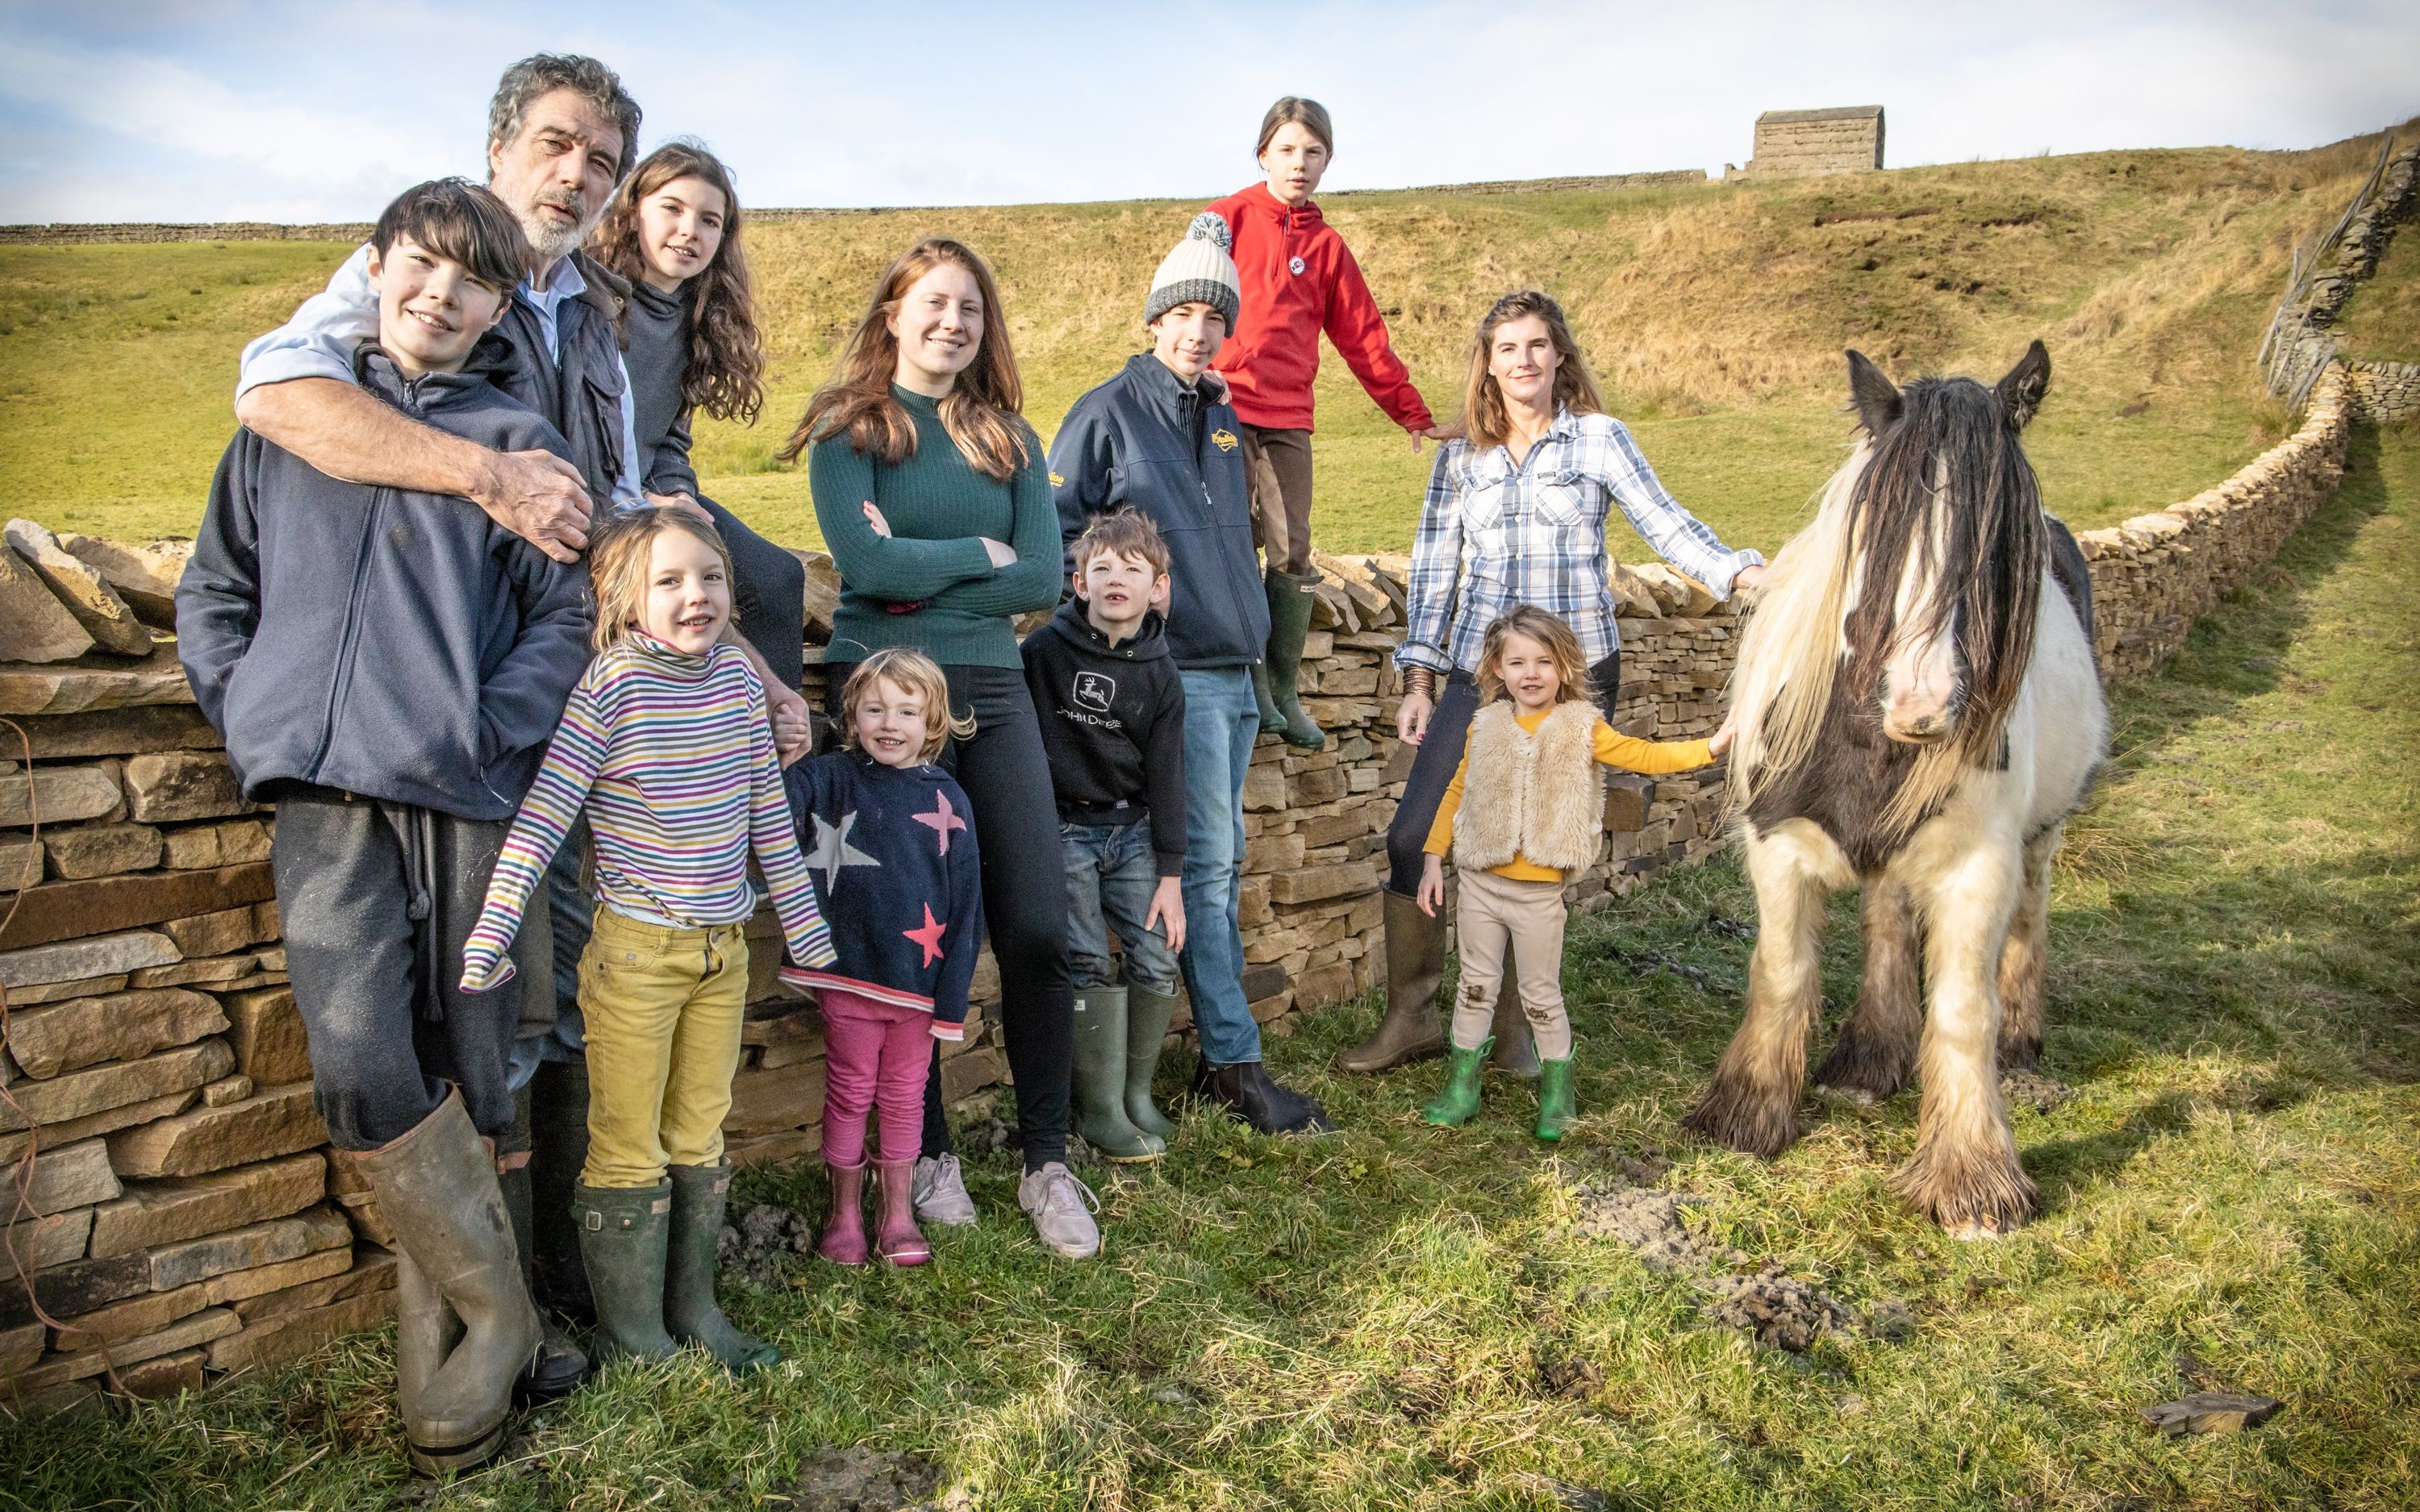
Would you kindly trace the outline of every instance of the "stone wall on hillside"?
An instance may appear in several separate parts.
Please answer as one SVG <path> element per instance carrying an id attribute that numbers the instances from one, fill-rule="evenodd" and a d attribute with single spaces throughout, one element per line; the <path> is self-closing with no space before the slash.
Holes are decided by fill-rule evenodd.
<path id="1" fill-rule="evenodd" d="M 2287 293 L 2264 336 L 2258 358 L 2271 391 L 2300 404 L 2339 358 L 2335 323 L 2346 302 L 2371 277 L 2399 225 L 2420 210 L 2420 141 L 2389 157 L 2392 142 L 2382 145 L 2381 161 L 2337 224 L 2306 252 L 2298 248 Z M 2390 382 L 2388 397 L 2392 403 L 2396 393 Z"/>
<path id="2" fill-rule="evenodd" d="M 288 1364 L 392 1311 L 391 1239 L 366 1191 L 329 1153 L 312 1103 L 308 1050 L 286 973 L 267 856 L 275 816 L 243 801 L 162 633 L 141 657 L 101 651 L 68 605 L 101 613 L 94 580 L 155 626 L 182 559 L 176 542 L 137 548 L 18 528 L 0 551 L 0 629 L 58 594 L 45 644 L 76 647 L 51 663 L 0 662 L 0 712 L 25 733 L 0 733 L 0 889 L 23 888 L 0 943 L 9 1032 L 0 1060 L 0 1162 L 17 1168 L 27 1201 L 5 1221 L 11 1261 L 0 1257 L 0 1396 L 43 1411 L 94 1400 L 107 1367 L 135 1396 L 169 1395 L 240 1368 Z M 1410 762 L 1392 732 L 1406 558 L 1326 559 L 1304 669 L 1305 705 L 1332 737 L 1317 754 L 1262 741 L 1246 784 L 1247 862 L 1242 905 L 1249 997 L 1272 1038 L 1291 1034 L 1299 1015 L 1350 999 L 1382 982 L 1384 836 Z M 2214 489 L 2115 528 L 2080 532 L 2097 596 L 2104 670 L 2137 676 L 2173 654 L 2194 617 L 2254 574 L 2325 497 L 2341 470 L 2353 406 L 2341 375 L 2322 383 L 2299 431 Z M 1686 578 L 1657 565 L 1618 569 L 1625 679 L 1616 722 L 1640 736 L 1684 739 L 1714 729 L 1743 622 Z M 812 1001 L 777 986 L 770 918 L 758 918 L 745 1053 L 725 1133 L 737 1161 L 804 1157 L 818 1149 L 824 1067 L 821 1025 Z M 1602 854 L 1568 888 L 1576 908 L 1602 907 L 1660 868 L 1702 858 L 1723 843 L 1724 791 L 1712 772 L 1610 783 Z M 985 961 L 966 1042 L 947 1049 L 943 1086 L 954 1103 L 990 1098 L 1008 1074 L 993 1014 L 998 973 Z M 827 637 L 836 586 L 828 559 L 808 553 L 810 638 Z"/>
<path id="3" fill-rule="evenodd" d="M 1824 176 L 1878 170 L 1884 166 L 1885 111 L 1878 105 L 1803 110 L 1764 111 L 1755 123 L 1751 159 L 1734 176 L 1756 180 Z"/>
<path id="4" fill-rule="evenodd" d="M 370 223 L 298 224 L 251 223 L 128 223 L 23 224 L 0 225 L 0 244 L 95 244 L 281 240 L 360 242 L 367 240 L 374 227 Z"/>
<path id="5" fill-rule="evenodd" d="M 2420 363 L 2401 362 L 2356 361 L 2344 363 L 2349 398 L 2363 417 L 2380 424 L 2401 424 L 2420 416 Z"/>

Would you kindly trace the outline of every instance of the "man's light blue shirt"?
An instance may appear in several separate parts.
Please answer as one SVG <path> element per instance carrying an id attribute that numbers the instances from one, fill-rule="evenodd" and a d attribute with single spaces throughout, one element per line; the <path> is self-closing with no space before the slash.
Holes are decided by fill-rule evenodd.
<path id="1" fill-rule="evenodd" d="M 367 267 L 371 247 L 365 243 L 339 268 L 324 291 L 304 301 L 287 323 L 248 344 L 241 356 L 237 398 L 256 386 L 308 378 L 327 378 L 354 382 L 352 360 L 356 347 L 376 336 L 379 321 L 377 290 L 370 284 Z M 588 288 L 572 258 L 557 261 L 548 289 L 538 291 L 526 277 L 514 293 L 537 315 L 548 344 L 561 363 L 560 307 Z M 612 490 L 615 508 L 627 510 L 644 505 L 638 477 L 634 397 L 626 368 L 621 401 L 624 464 Z"/>

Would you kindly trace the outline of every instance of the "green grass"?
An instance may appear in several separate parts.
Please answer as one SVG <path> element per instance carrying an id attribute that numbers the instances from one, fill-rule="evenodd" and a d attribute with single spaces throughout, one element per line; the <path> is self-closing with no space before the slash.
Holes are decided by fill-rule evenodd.
<path id="1" fill-rule="evenodd" d="M 2340 313 L 2337 325 L 2342 349 L 2348 357 L 2366 360 L 2407 362 L 2420 361 L 2420 236 L 2408 224 L 2392 239 L 2370 282 L 2359 286 Z"/>
<path id="2" fill-rule="evenodd" d="M 1581 1125 L 1556 1156 L 1526 1137 L 1527 1091 L 1493 1081 L 1479 1122 L 1448 1134 L 1417 1121 L 1435 1068 L 1349 1080 L 1324 1068 L 1373 1017 L 1369 1002 L 1318 1016 L 1270 1054 L 1338 1112 L 1346 1133 L 1315 1142 L 1270 1141 L 1189 1117 L 1164 1165 L 1100 1184 L 1107 1256 L 1074 1267 L 1043 1257 L 1013 1208 L 1014 1165 L 995 1156 L 970 1164 L 984 1226 L 938 1235 L 936 1267 L 898 1275 L 800 1265 L 777 1288 L 730 1288 L 733 1311 L 789 1354 L 774 1372 L 737 1381 L 695 1365 L 617 1368 L 518 1441 L 510 1465 L 432 1493 L 406 1481 L 391 1400 L 391 1335 L 354 1338 L 308 1366 L 68 1427 L 0 1425 L 0 1506 L 780 1508 L 822 1446 L 858 1443 L 934 1457 L 976 1507 L 1052 1508 L 2403 1508 L 2420 1502 L 2420 1319 L 2411 1301 L 2420 1253 L 2420 791 L 2410 754 L 2420 743 L 2420 438 L 2360 434 L 2342 487 L 2269 570 L 2199 625 L 2171 672 L 2120 693 L 2109 776 L 2073 830 L 2055 885 L 2048 1072 L 2080 1092 L 2054 1114 L 2018 1113 L 2016 1134 L 2047 1211 L 2008 1241 L 1965 1246 L 1910 1217 L 1883 1182 L 1914 1144 L 1914 1096 L 1870 1110 L 1808 1104 L 1808 1137 L 1771 1165 L 1690 1142 L 1677 1127 L 1734 1024 L 1746 949 L 1707 919 L 1752 918 L 1751 899 L 1729 860 L 1662 878 L 1609 914 L 1575 921 L 1566 978 L 1582 1053 Z M 1694 1290 L 1610 1242 L 1567 1237 L 1568 1184 L 1655 1150 L 1674 1162 L 1661 1183 L 1703 1197 L 1695 1223 L 1752 1258 L 1774 1257 L 1857 1310 L 1898 1302 L 1916 1324 L 1900 1344 L 1853 1330 L 1795 1357 L 1706 1321 Z M 2133 1415 L 2208 1379 L 2285 1399 L 2279 1417 L 2244 1436 L 2162 1441 Z M 747 1172 L 738 1196 L 819 1209 L 819 1177 L 799 1169 Z M 1826 991 L 1843 1004 L 1854 994 L 1853 901 L 1841 903 L 1827 954 Z M 1634 975 L 1615 950 L 1702 969 Z"/>
<path id="3" fill-rule="evenodd" d="M 1440 415 L 1456 412 L 1472 324 L 1501 290 L 1535 282 L 1561 298 L 1609 395 L 1675 493 L 1735 543 L 1773 548 L 1788 535 L 1845 447 L 1843 346 L 1858 346 L 1900 376 L 1931 368 L 1997 377 L 2037 335 L 2051 345 L 2057 374 L 2031 444 L 2052 508 L 2081 527 L 2103 524 L 2191 497 L 2279 437 L 2287 416 L 2260 397 L 2250 361 L 2294 242 L 2337 213 L 2374 153 L 2374 138 L 2303 152 L 2137 151 L 1941 166 L 1793 183 L 1472 195 L 1400 192 L 1337 195 L 1324 207 L 1360 257 L 1415 376 Z M 67 528 L 136 535 L 190 532 L 227 432 L 236 352 L 317 287 L 347 250 L 329 243 L 0 247 L 0 469 L 7 509 Z M 917 236 L 942 229 L 968 239 L 998 266 L 1033 420 L 1047 438 L 1071 402 L 1140 347 L 1139 306 L 1149 274 L 1195 206 L 1161 201 L 851 213 L 758 224 L 749 233 L 770 348 L 770 402 L 757 425 L 702 424 L 697 462 L 708 488 L 770 536 L 800 545 L 817 540 L 804 476 L 770 461 L 889 259 Z M 1370 404 L 1331 350 L 1319 387 L 1319 539 L 1342 550 L 1406 549 L 1428 465 Z"/>

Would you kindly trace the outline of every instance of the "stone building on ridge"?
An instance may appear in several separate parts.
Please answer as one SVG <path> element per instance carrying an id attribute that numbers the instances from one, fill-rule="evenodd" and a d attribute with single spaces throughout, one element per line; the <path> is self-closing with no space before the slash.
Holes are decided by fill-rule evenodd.
<path id="1" fill-rule="evenodd" d="M 1884 165 L 1884 108 L 1878 105 L 1766 112 L 1756 118 L 1752 159 L 1742 168 L 1726 164 L 1726 178 L 1776 178 L 1811 177 L 1881 169 Z"/>

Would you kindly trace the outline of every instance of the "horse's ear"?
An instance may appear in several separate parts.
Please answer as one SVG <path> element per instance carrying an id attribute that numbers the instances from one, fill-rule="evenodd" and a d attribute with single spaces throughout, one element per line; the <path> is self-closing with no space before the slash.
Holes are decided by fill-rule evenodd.
<path id="1" fill-rule="evenodd" d="M 2050 361 L 2043 344 L 2037 338 L 2014 367 L 1996 384 L 1994 393 L 2004 412 L 2014 425 L 2021 429 L 2028 424 L 2038 410 L 2046 392 L 2050 377 Z"/>
<path id="2" fill-rule="evenodd" d="M 1858 351 L 1850 348 L 1846 354 L 1849 365 L 1852 403 L 1867 433 L 1878 440 L 1888 426 L 1899 419 L 1903 406 L 1901 395 L 1882 370 Z"/>

